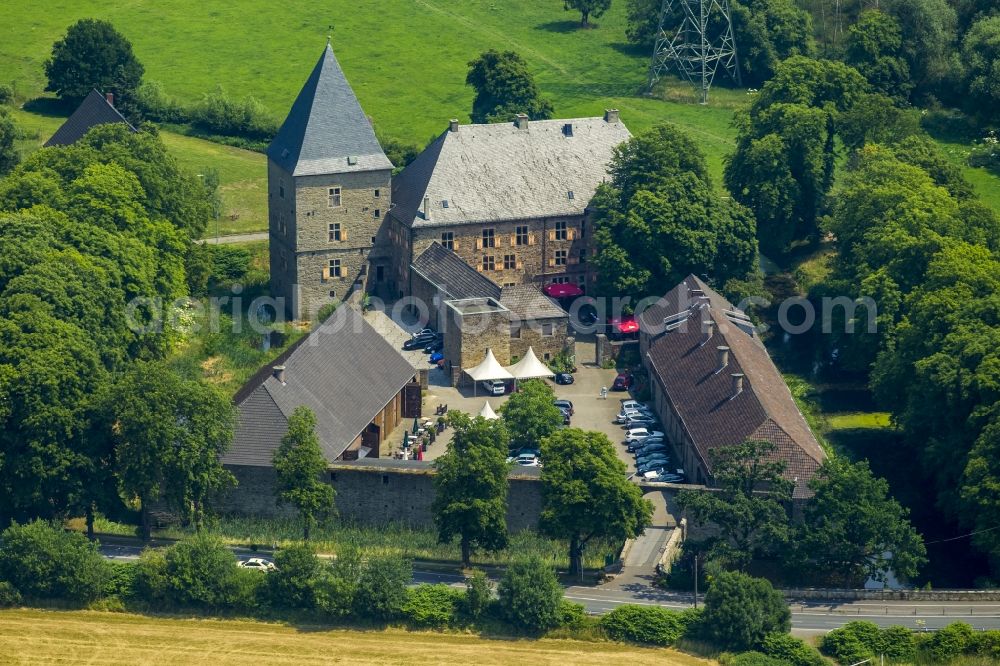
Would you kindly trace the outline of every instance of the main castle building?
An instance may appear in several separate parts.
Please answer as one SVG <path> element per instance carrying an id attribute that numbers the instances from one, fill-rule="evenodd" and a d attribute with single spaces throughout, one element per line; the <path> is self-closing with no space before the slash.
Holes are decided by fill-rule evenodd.
<path id="1" fill-rule="evenodd" d="M 328 43 L 267 152 L 271 287 L 273 296 L 283 297 L 293 319 L 311 318 L 326 303 L 343 300 L 358 289 L 389 300 L 412 293 L 410 265 L 434 241 L 455 252 L 471 266 L 501 286 L 573 281 L 582 285 L 588 280 L 589 239 L 586 209 L 598 185 L 605 179 L 614 148 L 632 136 L 613 109 L 602 118 L 532 121 L 523 115 L 511 123 L 461 126 L 456 119 L 395 179 L 392 167 Z"/>

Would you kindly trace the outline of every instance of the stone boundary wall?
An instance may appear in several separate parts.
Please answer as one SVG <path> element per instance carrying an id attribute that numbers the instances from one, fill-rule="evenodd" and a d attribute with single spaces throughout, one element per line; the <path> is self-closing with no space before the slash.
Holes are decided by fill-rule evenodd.
<path id="1" fill-rule="evenodd" d="M 856 601 L 866 600 L 879 601 L 954 601 L 973 602 L 1000 601 L 1000 589 L 988 590 L 930 590 L 908 589 L 897 590 L 863 589 L 835 589 L 797 588 L 781 590 L 785 597 L 792 600 L 811 600 Z"/>

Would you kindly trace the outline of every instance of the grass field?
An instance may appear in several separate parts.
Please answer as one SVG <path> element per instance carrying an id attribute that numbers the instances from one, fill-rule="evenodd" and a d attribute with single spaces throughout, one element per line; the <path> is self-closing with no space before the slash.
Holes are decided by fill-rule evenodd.
<path id="1" fill-rule="evenodd" d="M 514 49 L 527 60 L 544 94 L 553 100 L 557 117 L 595 116 L 615 106 L 633 133 L 667 120 L 683 128 L 702 147 L 720 193 L 723 158 L 732 149 L 734 130 L 731 125 L 733 110 L 747 97 L 745 92 L 716 86 L 708 106 L 696 104 L 689 87 L 674 79 L 664 82 L 652 97 L 645 95 L 648 54 L 625 42 L 625 2 L 616 2 L 594 29 L 580 30 L 576 13 L 562 11 L 561 3 L 526 0 L 297 0 L 277 4 L 268 0 L 240 0 L 225 4 L 180 0 L 132 0 L 126 3 L 107 3 L 96 0 L 42 0 L 5 7 L 5 20 L 0 28 L 0 82 L 13 81 L 20 100 L 42 95 L 45 83 L 43 65 L 53 44 L 73 21 L 86 16 L 108 19 L 131 40 L 149 79 L 160 82 L 166 94 L 189 104 L 221 84 L 233 96 L 255 95 L 276 119 L 284 116 L 321 51 L 332 22 L 335 52 L 364 107 L 382 135 L 421 146 L 444 129 L 449 117 L 468 122 L 473 92 L 464 82 L 468 62 L 487 48 Z M 266 229 L 265 163 L 262 156 L 165 133 L 165 138 L 180 160 L 198 170 L 209 160 L 221 171 L 227 214 L 219 226 L 222 233 Z M 989 204 L 1000 211 L 1000 179 L 980 168 L 965 171 Z M 962 145 L 945 146 L 958 161 Z"/>
<path id="2" fill-rule="evenodd" d="M 0 611 L 0 662 L 7 664 L 47 664 L 70 663 L 107 664 L 212 664 L 297 664 L 359 663 L 428 664 L 507 664 L 511 663 L 597 665 L 612 663 L 689 666 L 706 665 L 711 662 L 667 649 L 647 649 L 611 643 L 564 640 L 490 640 L 471 635 L 407 631 L 392 629 L 377 631 L 328 630 L 322 627 L 299 627 L 251 621 L 158 618 L 135 615 L 81 611 L 49 611 L 20 609 Z"/>

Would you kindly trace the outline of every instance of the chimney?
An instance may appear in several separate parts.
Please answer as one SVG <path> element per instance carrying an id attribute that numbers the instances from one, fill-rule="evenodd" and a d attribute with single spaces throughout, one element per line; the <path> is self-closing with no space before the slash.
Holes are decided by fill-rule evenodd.
<path id="1" fill-rule="evenodd" d="M 431 220 L 430 203 L 430 197 L 425 195 L 424 200 L 424 206 L 423 204 L 424 212 L 424 220 Z"/>
<path id="2" fill-rule="evenodd" d="M 731 398 L 734 398 L 739 395 L 743 391 L 744 375 L 743 373 L 734 373 L 731 375 L 732 379 L 732 394 Z"/>
<path id="3" fill-rule="evenodd" d="M 109 105 L 114 106 L 114 94 L 111 92 L 106 92 L 105 95 L 106 100 Z"/>
<path id="4" fill-rule="evenodd" d="M 717 346 L 717 352 L 718 366 L 716 372 L 719 372 L 728 366 L 730 348 L 727 346 Z"/>
<path id="5" fill-rule="evenodd" d="M 517 114 L 515 124 L 518 129 L 523 130 L 528 129 L 528 124 L 529 120 L 527 114 L 521 113 Z"/>
<path id="6" fill-rule="evenodd" d="M 710 317 L 709 319 L 703 320 L 702 323 L 703 338 L 701 343 L 702 345 L 706 344 L 710 341 L 713 336 L 714 332 L 715 322 Z"/>
<path id="7" fill-rule="evenodd" d="M 276 365 L 272 367 L 273 371 L 273 375 L 276 380 L 283 385 L 285 384 L 285 374 L 286 366 L 282 365 Z"/>
<path id="8" fill-rule="evenodd" d="M 604 120 L 608 123 L 615 123 L 619 122 L 619 109 L 605 109 Z"/>
<path id="9" fill-rule="evenodd" d="M 449 132 L 457 132 L 459 128 L 459 119 L 450 119 L 449 126 Z"/>

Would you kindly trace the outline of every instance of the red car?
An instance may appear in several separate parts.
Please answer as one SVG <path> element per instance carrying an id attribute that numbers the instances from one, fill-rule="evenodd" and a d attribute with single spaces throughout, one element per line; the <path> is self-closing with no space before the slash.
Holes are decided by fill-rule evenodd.
<path id="1" fill-rule="evenodd" d="M 612 386 L 612 390 L 617 391 L 627 391 L 633 386 L 633 378 L 631 374 L 627 372 L 622 372 L 617 375 Z"/>

